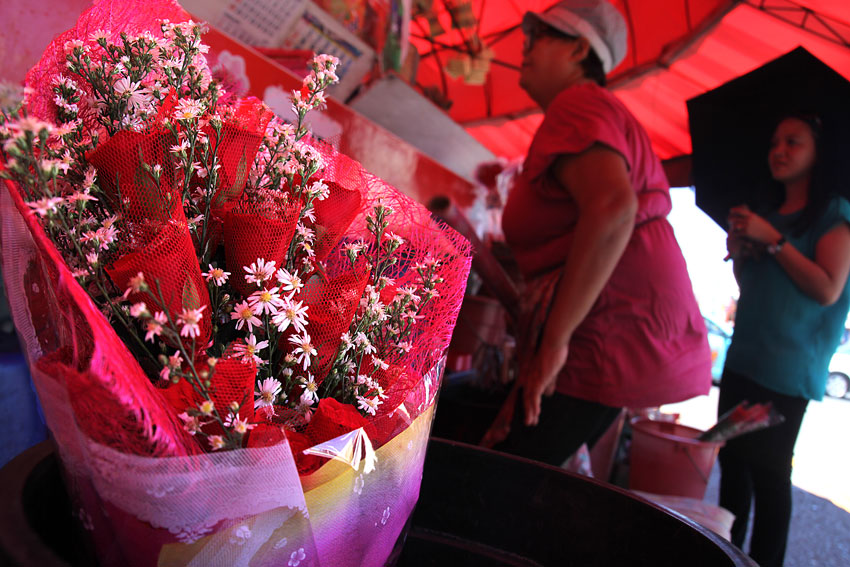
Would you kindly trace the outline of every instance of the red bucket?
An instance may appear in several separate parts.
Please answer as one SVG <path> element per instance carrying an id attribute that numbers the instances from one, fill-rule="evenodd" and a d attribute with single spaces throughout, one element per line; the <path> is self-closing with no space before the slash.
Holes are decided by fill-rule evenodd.
<path id="1" fill-rule="evenodd" d="M 629 488 L 656 494 L 690 497 L 702 500 L 704 495 L 712 469 L 722 442 L 704 442 L 696 440 L 703 432 L 694 428 L 675 423 L 656 421 L 646 418 L 638 418 L 632 421 L 632 440 L 630 462 Z"/>

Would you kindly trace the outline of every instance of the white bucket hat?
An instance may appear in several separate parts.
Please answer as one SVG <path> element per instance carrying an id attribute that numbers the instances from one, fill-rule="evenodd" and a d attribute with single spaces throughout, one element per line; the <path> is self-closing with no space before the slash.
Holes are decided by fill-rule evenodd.
<path id="1" fill-rule="evenodd" d="M 525 14 L 521 25 L 524 32 L 528 32 L 537 20 L 568 35 L 584 37 L 588 40 L 592 48 L 602 62 L 603 70 L 607 74 L 623 60 L 627 51 L 627 26 L 620 12 L 606 0 L 563 0 L 541 13 L 529 12 Z"/>

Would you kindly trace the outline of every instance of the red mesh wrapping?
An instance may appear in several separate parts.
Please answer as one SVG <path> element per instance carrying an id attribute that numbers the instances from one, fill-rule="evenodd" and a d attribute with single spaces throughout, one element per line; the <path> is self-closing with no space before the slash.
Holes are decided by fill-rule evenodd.
<path id="1" fill-rule="evenodd" d="M 267 124 L 275 114 L 260 100 L 250 97 L 236 102 L 232 110 L 232 114 L 228 116 L 223 125 L 220 140 L 216 140 L 214 131 L 211 127 L 206 131 L 210 135 L 212 144 L 219 146 L 218 154 L 221 167 L 219 171 L 220 184 L 212 203 L 212 209 L 217 214 L 222 214 L 231 208 L 243 193 L 253 159 L 262 140 Z"/>
<path id="2" fill-rule="evenodd" d="M 249 448 L 255 448 L 268 447 L 279 444 L 287 437 L 282 427 L 276 424 L 260 422 L 248 434 L 246 446 Z"/>
<path id="3" fill-rule="evenodd" d="M 22 199 L 14 183 L 5 181 L 12 204 L 3 210 L 4 215 L 19 215 L 28 236 L 21 235 L 19 244 L 3 242 L 3 272 L 7 282 L 15 278 L 27 283 L 34 295 L 26 294 L 28 308 L 37 306 L 36 313 L 50 313 L 36 317 L 41 323 L 33 327 L 35 337 L 24 337 L 29 356 L 34 361 L 33 372 L 48 377 L 67 390 L 77 426 L 88 435 L 117 450 L 131 454 L 151 456 L 184 456 L 198 453 L 200 449 L 150 382 L 135 359 L 99 310 L 73 277 L 60 255 Z"/>
<path id="4" fill-rule="evenodd" d="M 388 382 L 390 386 L 384 405 L 388 408 L 398 404 L 403 401 L 411 416 L 418 416 L 421 411 L 427 407 L 427 394 L 434 394 L 421 388 L 416 388 L 421 382 L 421 377 L 398 367 L 392 367 L 387 371 L 383 371 L 379 376 L 379 380 L 386 386 Z M 373 445 L 379 447 L 393 438 L 408 426 L 408 420 L 399 412 L 391 412 L 380 408 L 374 419 L 372 417 L 374 430 Z"/>
<path id="5" fill-rule="evenodd" d="M 118 223 L 119 258 L 106 268 L 119 290 L 124 291 L 131 279 L 141 272 L 151 289 L 151 293 L 133 294 L 130 298 L 133 302 L 144 301 L 152 311 L 159 308 L 158 298 L 160 293 L 173 320 L 185 309 L 205 308 L 196 343 L 202 347 L 206 345 L 211 336 L 210 305 L 208 291 L 199 267 L 192 238 L 184 215 L 180 193 L 176 188 L 173 161 L 167 149 L 174 140 L 170 132 L 160 130 L 145 134 L 127 131 L 119 132 L 86 156 L 96 168 L 101 187 L 113 197 L 115 210 L 123 211 Z M 159 186 L 143 164 L 162 166 Z"/>
<path id="6" fill-rule="evenodd" d="M 133 423 L 128 414 L 128 409 L 122 399 L 124 392 L 121 384 L 114 382 L 104 382 L 103 377 L 88 369 L 79 371 L 65 362 L 68 358 L 68 353 L 60 350 L 39 360 L 36 364 L 38 370 L 66 384 L 69 399 L 81 431 L 93 441 L 120 451 L 126 451 L 129 447 L 137 450 L 150 444 L 151 429 Z"/>
<path id="7" fill-rule="evenodd" d="M 176 318 L 183 309 L 198 309 L 204 306 L 203 317 L 200 324 L 200 336 L 196 338 L 196 345 L 202 348 L 208 343 L 211 334 L 210 305 L 208 290 L 201 274 L 191 237 L 185 223 L 169 222 L 163 226 L 153 242 L 135 251 L 121 257 L 106 270 L 120 291 L 126 289 L 131 278 L 142 272 L 151 289 L 150 293 L 135 293 L 130 295 L 129 299 L 134 302 L 144 300 L 151 310 L 155 309 L 157 285 L 172 317 Z"/>
<path id="8" fill-rule="evenodd" d="M 329 369 L 340 342 L 340 336 L 349 329 L 349 325 L 355 313 L 367 282 L 369 273 L 363 260 L 354 271 L 345 273 L 326 281 L 317 276 L 309 280 L 302 293 L 305 302 L 309 307 L 310 320 L 308 331 L 317 350 L 317 354 L 311 365 L 311 371 L 316 378 L 317 383 L 321 383 Z"/>
<path id="9" fill-rule="evenodd" d="M 227 214 L 235 205 L 243 193 L 254 156 L 259 148 L 266 126 L 273 116 L 273 112 L 257 98 L 241 99 L 234 103 L 232 114 L 224 121 L 220 139 L 216 139 L 215 131 L 209 126 L 205 131 L 209 135 L 213 146 L 218 146 L 220 184 L 211 203 L 212 217 L 207 231 L 212 250 L 220 243 L 224 220 Z"/>
<path id="10" fill-rule="evenodd" d="M 328 184 L 329 194 L 326 199 L 314 203 L 316 220 L 315 227 L 316 236 L 315 243 L 316 260 L 324 260 L 346 232 L 354 219 L 363 209 L 363 198 L 358 189 L 348 189 L 331 180 Z"/>
<path id="11" fill-rule="evenodd" d="M 358 163 L 326 146 L 319 146 L 326 163 L 322 177 L 347 189 L 356 189 L 362 194 L 362 206 L 342 236 L 341 243 L 358 240 L 371 241 L 372 236 L 367 232 L 365 218 L 378 202 L 393 209 L 388 230 L 403 237 L 405 242 L 396 253 L 400 260 L 386 275 L 395 280 L 394 286 L 398 288 L 419 281 L 415 266 L 430 257 L 442 263 L 439 272 L 444 281 L 436 288 L 440 295 L 421 311 L 410 340 L 415 347 L 405 355 L 387 355 L 385 361 L 390 363 L 390 368 L 377 374 L 387 396 L 374 417 L 367 418 L 372 425 L 373 442 L 377 448 L 407 426 L 395 411 L 404 400 L 410 418 L 416 418 L 425 407 L 420 400 L 411 400 L 410 396 L 427 372 L 437 364 L 449 342 L 463 295 L 471 258 L 470 244 L 454 231 L 433 220 L 427 210 L 383 181 L 365 171 Z M 315 372 L 317 381 L 323 380 L 328 360 L 323 358 L 336 350 L 340 341 L 339 332 L 345 325 L 337 321 L 333 330 L 321 328 L 335 316 L 350 322 L 348 310 L 340 317 L 341 292 L 356 282 L 365 282 L 368 276 L 365 268 L 352 270 L 341 246 L 336 246 L 326 259 L 326 283 L 311 279 L 304 291 L 309 305 L 310 323 L 308 330 L 318 351 Z M 330 289 L 338 279 L 346 284 L 335 293 Z M 295 439 L 294 446 L 304 440 Z"/>
<path id="12" fill-rule="evenodd" d="M 241 405 L 239 417 L 249 422 L 254 419 L 253 395 L 257 369 L 253 361 L 243 362 L 230 348 L 217 363 L 210 375 L 210 396 L 222 419 L 228 415 L 230 403 L 235 402 Z M 176 413 L 184 412 L 189 408 L 196 408 L 204 399 L 193 387 L 188 379 L 181 379 L 177 384 L 173 384 L 161 391 Z M 210 371 L 205 363 L 197 366 L 197 372 Z M 221 433 L 219 428 L 214 433 Z"/>
<path id="13" fill-rule="evenodd" d="M 25 80 L 30 92 L 26 96 L 26 104 L 29 114 L 56 124 L 57 120 L 56 106 L 53 101 L 52 83 L 54 78 L 67 72 L 64 46 L 67 41 L 78 39 L 88 46 L 92 46 L 97 43 L 91 39 L 91 34 L 98 30 L 108 30 L 110 40 L 120 37 L 120 33 L 136 34 L 146 30 L 158 38 L 162 35 L 156 20 L 163 18 L 175 22 L 190 20 L 190 15 L 174 0 L 129 0 L 122 2 L 103 2 L 95 3 L 81 14 L 75 27 L 55 37 L 47 47 L 38 64 L 27 73 Z M 97 130 L 97 124 L 93 114 L 81 116 L 88 129 Z M 91 92 L 85 84 L 81 85 L 90 96 Z"/>
<path id="14" fill-rule="evenodd" d="M 253 361 L 243 361 L 235 355 L 231 349 L 218 361 L 212 374 L 212 399 L 222 415 L 233 401 L 240 405 L 239 416 L 246 421 L 254 421 L 254 394 L 257 369 Z"/>
<path id="15" fill-rule="evenodd" d="M 111 197 L 113 210 L 122 211 L 126 222 L 131 223 L 136 237 L 146 242 L 152 239 L 162 224 L 172 219 L 183 217 L 180 194 L 175 191 L 174 168 L 167 149 L 175 140 L 170 132 L 162 130 L 144 134 L 130 131 L 119 132 L 87 154 L 86 158 L 97 169 L 99 186 Z M 151 173 L 144 169 L 143 164 L 151 166 L 158 164 L 162 167 L 162 176 L 158 187 Z"/>
<path id="16" fill-rule="evenodd" d="M 465 288 L 471 257 L 470 245 L 461 235 L 434 221 L 426 209 L 397 191 L 384 181 L 368 173 L 364 173 L 371 194 L 370 203 L 378 200 L 395 211 L 390 218 L 389 230 L 403 237 L 406 241 L 398 251 L 399 257 L 404 259 L 386 276 L 395 280 L 395 286 L 402 287 L 418 277 L 412 267 L 430 257 L 442 262 L 439 272 L 444 281 L 436 287 L 440 297 L 419 313 L 423 318 L 416 323 L 410 341 L 415 347 L 404 356 L 388 357 L 387 361 L 406 370 L 387 390 L 388 399 L 379 407 L 376 420 L 383 415 L 392 413 L 395 406 L 391 401 L 405 399 L 414 384 L 418 383 L 422 376 L 437 364 L 449 343 Z M 355 220 L 354 225 L 360 225 L 359 220 Z"/>
<path id="17" fill-rule="evenodd" d="M 246 283 L 244 268 L 261 259 L 275 262 L 279 268 L 284 261 L 297 224 L 301 204 L 293 203 L 288 204 L 273 202 L 268 204 L 241 203 L 227 214 L 224 224 L 224 245 L 228 270 L 232 273 L 231 285 L 245 297 L 256 290 L 256 285 Z"/>

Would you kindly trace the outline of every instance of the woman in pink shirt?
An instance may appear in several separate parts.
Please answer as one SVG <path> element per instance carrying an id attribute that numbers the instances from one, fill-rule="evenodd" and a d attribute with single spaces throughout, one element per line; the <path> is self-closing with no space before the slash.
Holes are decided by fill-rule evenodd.
<path id="1" fill-rule="evenodd" d="M 519 337 L 521 371 L 514 391 L 483 441 L 485 445 L 559 466 L 584 442 L 591 446 L 625 407 L 646 407 L 681 401 L 708 392 L 710 385 L 710 356 L 705 327 L 695 300 L 682 255 L 666 217 L 671 208 L 667 179 L 642 127 L 620 101 L 604 88 L 605 76 L 626 54 L 626 27 L 620 12 L 605 0 L 564 0 L 543 13 L 527 13 L 522 23 L 526 38 L 519 85 L 544 109 L 545 117 L 531 144 L 520 180 L 509 195 L 502 226 L 526 281 L 523 324 Z"/>

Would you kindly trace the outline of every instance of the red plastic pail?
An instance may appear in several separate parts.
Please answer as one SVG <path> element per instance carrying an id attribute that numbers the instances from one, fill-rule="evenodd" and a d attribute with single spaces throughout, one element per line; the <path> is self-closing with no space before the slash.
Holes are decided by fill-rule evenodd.
<path id="1" fill-rule="evenodd" d="M 694 428 L 674 423 L 655 421 L 645 418 L 637 418 L 631 422 L 632 430 L 632 440 L 630 460 L 629 488 L 656 494 L 680 496 L 703 499 L 712 469 L 722 442 L 701 442 L 696 439 L 703 432 Z"/>

